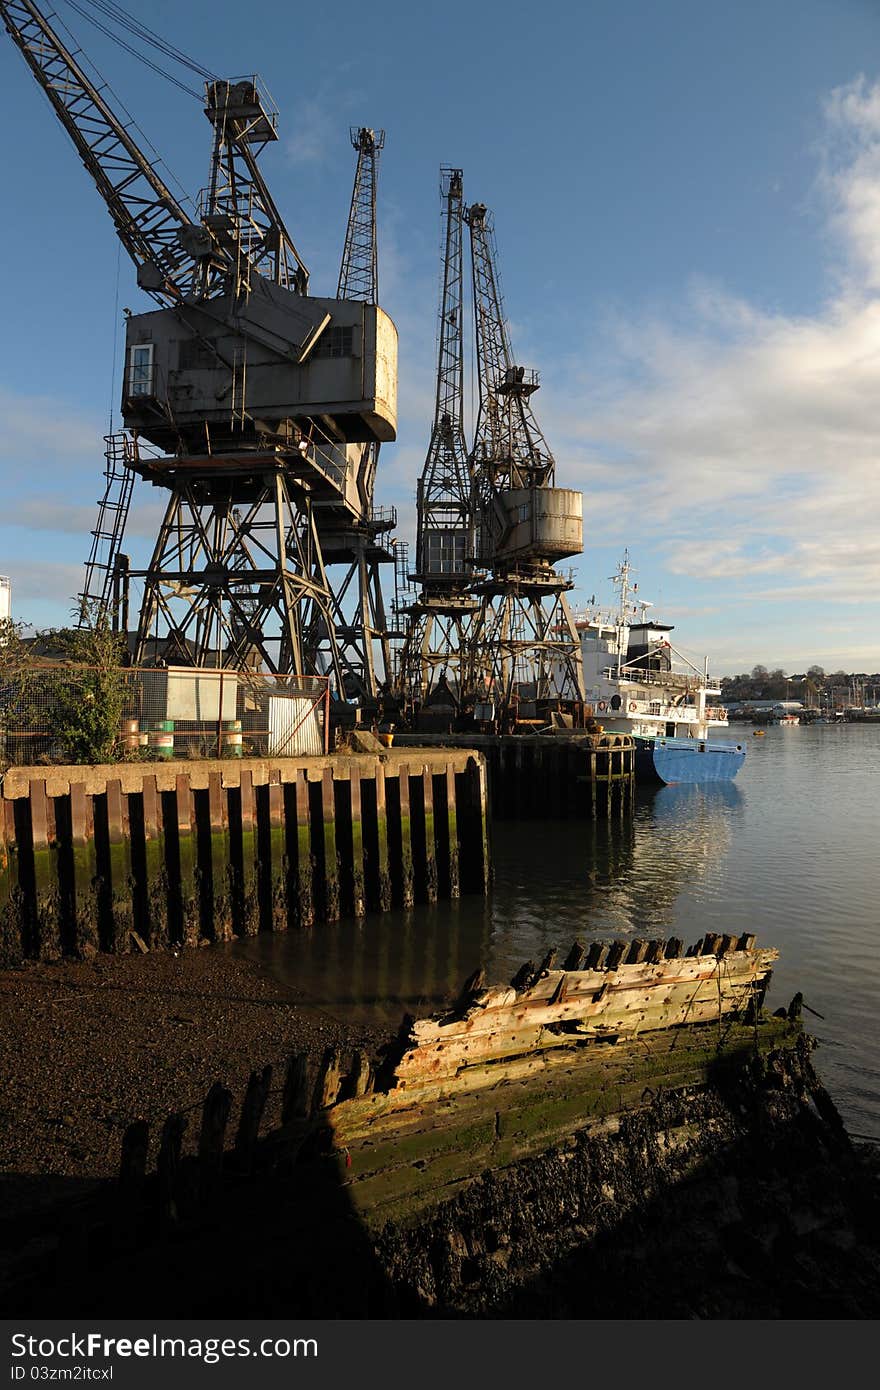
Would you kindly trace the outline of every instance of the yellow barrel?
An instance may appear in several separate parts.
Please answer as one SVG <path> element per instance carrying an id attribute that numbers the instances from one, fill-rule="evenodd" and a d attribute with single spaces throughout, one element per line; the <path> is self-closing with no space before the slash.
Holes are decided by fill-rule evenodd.
<path id="1" fill-rule="evenodd" d="M 122 741 L 124 749 L 129 750 L 136 750 L 140 745 L 140 727 L 138 719 L 126 719 L 122 721 Z"/>

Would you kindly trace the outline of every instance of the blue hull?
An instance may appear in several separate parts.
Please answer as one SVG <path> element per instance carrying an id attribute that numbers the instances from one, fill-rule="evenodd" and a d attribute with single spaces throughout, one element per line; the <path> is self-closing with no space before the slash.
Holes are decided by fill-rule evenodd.
<path id="1" fill-rule="evenodd" d="M 637 738 L 635 763 L 637 781 L 668 784 L 729 781 L 735 778 L 745 758 L 743 745 L 684 738 Z"/>

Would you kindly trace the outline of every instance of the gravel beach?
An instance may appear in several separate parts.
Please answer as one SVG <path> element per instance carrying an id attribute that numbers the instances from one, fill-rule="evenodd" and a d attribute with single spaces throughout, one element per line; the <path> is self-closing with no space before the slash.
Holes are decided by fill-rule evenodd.
<path id="1" fill-rule="evenodd" d="M 193 1109 L 187 1137 L 194 1144 L 198 1131 L 198 1106 L 212 1083 L 220 1080 L 233 1091 L 232 1134 L 249 1073 L 271 1062 L 274 1070 L 266 1121 L 277 1116 L 285 1064 L 291 1053 L 306 1052 L 316 1061 L 327 1047 L 374 1049 L 384 1038 L 361 1025 L 349 1028 L 223 948 L 123 957 L 100 955 L 88 960 L 36 965 L 0 972 L 0 1206 L 6 1214 L 33 1200 L 39 1204 L 117 1173 L 122 1131 L 136 1118 L 151 1121 L 151 1157 L 164 1119 L 171 1110 Z"/>

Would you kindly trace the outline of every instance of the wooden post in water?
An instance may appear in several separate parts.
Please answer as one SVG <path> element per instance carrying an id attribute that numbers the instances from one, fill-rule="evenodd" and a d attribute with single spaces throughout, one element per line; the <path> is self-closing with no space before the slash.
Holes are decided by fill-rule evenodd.
<path id="1" fill-rule="evenodd" d="M 390 910 L 392 903 L 392 891 L 389 859 L 385 767 L 383 763 L 378 762 L 375 771 L 377 856 L 378 908 L 382 912 Z"/>
<path id="2" fill-rule="evenodd" d="M 337 921 L 340 915 L 339 867 L 336 830 L 335 787 L 332 767 L 323 770 L 321 788 L 321 798 L 323 823 L 324 893 L 323 919 L 328 922 Z"/>
<path id="3" fill-rule="evenodd" d="M 14 818 L 14 802 L 3 799 L 0 788 L 0 960 L 5 965 L 18 964 L 24 956 L 23 926 L 21 908 L 21 891 L 18 884 L 18 860 Z"/>
<path id="4" fill-rule="evenodd" d="M 106 796 L 108 840 L 108 869 L 109 879 L 107 896 L 111 919 L 109 948 L 120 953 L 128 950 L 134 934 L 134 917 L 133 912 L 131 842 L 127 796 L 123 794 L 121 779 L 112 779 L 107 782 Z"/>
<path id="5" fill-rule="evenodd" d="M 74 893 L 74 938 L 76 952 L 82 956 L 93 954 L 99 948 L 98 921 L 98 904 L 96 886 L 97 874 L 93 802 L 82 783 L 70 783 Z M 166 934 L 167 930 L 167 909 L 166 905 Z"/>
<path id="6" fill-rule="evenodd" d="M 58 886 L 57 839 L 55 831 L 55 813 L 54 800 L 48 796 L 44 779 L 32 779 L 29 788 L 29 802 L 32 832 L 35 902 L 31 905 L 35 953 L 41 960 L 58 960 L 61 955 L 60 916 L 60 895 Z"/>
<path id="7" fill-rule="evenodd" d="M 433 789 L 433 776 L 429 766 L 424 766 L 422 776 L 423 817 L 424 831 L 424 872 L 426 901 L 431 904 L 436 903 L 438 894 L 438 885 L 436 855 Z"/>
<path id="8" fill-rule="evenodd" d="M 449 897 L 456 900 L 460 895 L 459 843 L 456 801 L 456 787 L 454 766 L 448 763 L 445 768 L 446 806 L 446 819 L 448 851 Z"/>
<path id="9" fill-rule="evenodd" d="M 478 854 L 478 875 L 475 882 L 475 890 L 484 894 L 489 891 L 491 879 L 491 862 L 489 846 L 487 778 L 485 761 L 481 758 L 471 758 L 468 762 L 468 772 L 471 785 L 474 823 L 473 830 L 477 840 Z"/>
<path id="10" fill-rule="evenodd" d="M 364 855 L 360 773 L 358 768 L 353 762 L 349 775 L 349 793 L 351 836 L 351 851 L 352 911 L 354 916 L 360 917 L 366 914 L 366 901 L 364 877 Z"/>
<path id="11" fill-rule="evenodd" d="M 311 926 L 314 921 L 313 864 L 311 838 L 311 814 L 309 796 L 309 787 L 305 770 L 297 770 L 295 788 L 297 841 L 297 869 L 296 873 L 298 921 L 301 927 Z"/>
<path id="12" fill-rule="evenodd" d="M 143 785 L 144 856 L 145 883 L 143 887 L 149 946 L 162 948 L 169 944 L 169 894 L 165 850 L 165 836 L 162 815 L 162 805 L 156 775 L 144 776 Z M 74 851 L 76 855 L 76 827 L 74 822 Z M 71 787 L 71 800 L 73 804 L 73 787 Z"/>
<path id="13" fill-rule="evenodd" d="M 267 841 L 264 851 L 267 859 L 270 923 L 273 932 L 287 932 L 289 917 L 288 888 L 289 867 L 287 856 L 284 796 L 284 790 L 280 780 L 280 771 L 273 769 L 270 773 L 270 780 L 265 789 L 267 824 L 265 830 Z"/>
<path id="14" fill-rule="evenodd" d="M 403 907 L 408 908 L 414 904 L 414 889 L 413 874 L 409 768 L 407 764 L 401 763 L 398 767 L 398 778 L 400 815 L 399 819 L 401 876 L 401 898 Z"/>
<path id="15" fill-rule="evenodd" d="M 234 935 L 231 883 L 230 849 L 227 796 L 219 771 L 214 770 L 209 773 L 208 784 L 208 805 L 210 828 L 211 858 L 210 868 L 211 880 L 212 921 L 215 940 L 222 941 L 230 940 Z"/>
<path id="16" fill-rule="evenodd" d="M 240 906 L 242 931 L 247 935 L 257 935 L 260 925 L 260 913 L 258 879 L 259 863 L 255 797 L 252 771 L 242 768 L 240 778 L 241 828 L 241 883 Z"/>
<path id="17" fill-rule="evenodd" d="M 181 929 L 181 941 L 184 946 L 197 946 L 200 938 L 200 883 L 197 852 L 197 838 L 194 820 L 194 809 L 189 777 L 187 774 L 177 774 L 175 781 L 177 836 L 179 859 L 179 883 L 178 887 Z"/>

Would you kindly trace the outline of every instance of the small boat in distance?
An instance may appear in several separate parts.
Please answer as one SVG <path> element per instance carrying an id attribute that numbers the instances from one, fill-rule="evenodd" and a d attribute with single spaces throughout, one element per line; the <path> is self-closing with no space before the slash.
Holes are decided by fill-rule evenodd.
<path id="1" fill-rule="evenodd" d="M 794 726 L 799 725 L 800 721 L 799 716 L 789 712 L 781 715 L 778 720 L 779 725 L 784 726 Z"/>
<path id="2" fill-rule="evenodd" d="M 636 742 L 636 774 L 639 779 L 668 783 L 730 780 L 735 777 L 746 756 L 742 744 L 708 738 L 709 729 L 728 727 L 727 711 L 719 704 L 720 688 L 710 682 L 707 662 L 700 668 L 672 646 L 669 636 L 674 627 L 646 617 L 651 604 L 633 599 L 638 587 L 630 584 L 631 568 L 627 551 L 612 578 L 619 592 L 617 612 L 609 617 L 594 610 L 573 615 L 579 635 L 588 712 L 608 732 L 632 734 Z"/>

